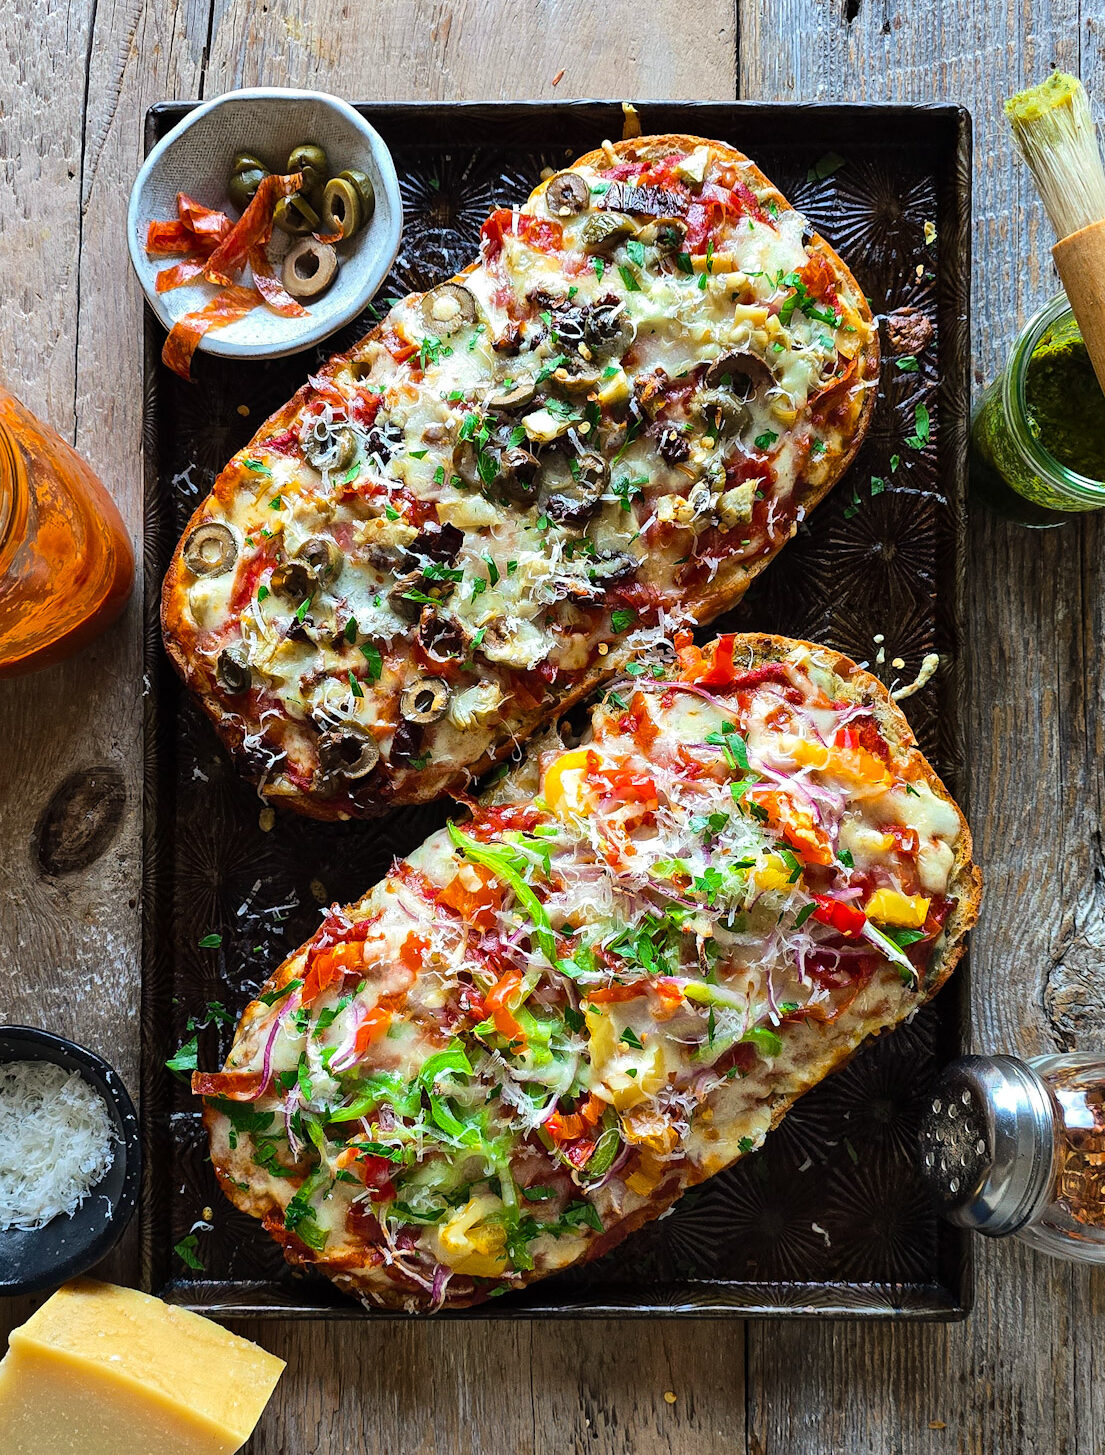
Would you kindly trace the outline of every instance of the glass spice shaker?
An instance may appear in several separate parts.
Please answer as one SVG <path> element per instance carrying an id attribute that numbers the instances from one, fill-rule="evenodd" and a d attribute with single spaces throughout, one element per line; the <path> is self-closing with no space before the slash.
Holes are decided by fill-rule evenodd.
<path id="1" fill-rule="evenodd" d="M 1049 1254 L 1079 1261 L 1105 1262 L 1105 1055 L 1069 1054 L 1034 1058 L 1026 1063 L 1008 1055 L 962 1057 L 944 1069 L 926 1104 L 920 1130 L 921 1172 L 942 1214 L 953 1223 L 993 1236 L 1013 1235 Z"/>

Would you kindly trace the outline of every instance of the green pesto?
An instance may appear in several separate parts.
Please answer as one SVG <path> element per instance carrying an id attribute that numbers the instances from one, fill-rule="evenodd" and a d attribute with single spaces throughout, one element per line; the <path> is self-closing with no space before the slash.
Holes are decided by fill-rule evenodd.
<path id="1" fill-rule="evenodd" d="M 1030 356 L 1025 378 L 1025 398 L 1029 429 L 1043 448 L 1066 469 L 1098 481 L 1105 481 L 1105 399 L 1075 320 L 1069 317 L 1058 321 L 1044 334 Z"/>

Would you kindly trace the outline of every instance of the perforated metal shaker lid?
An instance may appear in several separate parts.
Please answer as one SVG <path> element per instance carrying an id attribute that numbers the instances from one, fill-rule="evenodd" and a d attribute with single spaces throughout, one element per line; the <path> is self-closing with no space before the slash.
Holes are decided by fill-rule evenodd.
<path id="1" fill-rule="evenodd" d="M 995 1236 L 1010 1234 L 1027 1225 L 1048 1201 L 1054 1178 L 1055 1128 L 1053 1102 L 1045 1084 L 1034 1070 L 1014 1057 L 963 1056 L 944 1069 L 926 1104 L 920 1131 L 920 1170 L 943 1215 L 955 1224 Z"/>

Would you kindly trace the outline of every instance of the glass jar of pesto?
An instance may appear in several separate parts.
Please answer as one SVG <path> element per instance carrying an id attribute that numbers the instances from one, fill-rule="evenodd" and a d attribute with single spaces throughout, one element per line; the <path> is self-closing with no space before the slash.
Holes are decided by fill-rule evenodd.
<path id="1" fill-rule="evenodd" d="M 1034 316 L 1017 337 L 1004 370 L 979 398 L 972 417 L 972 492 L 1003 513 L 1032 526 L 1062 525 L 1071 514 L 1105 507 L 1105 400 L 1065 294 L 1061 292 Z"/>

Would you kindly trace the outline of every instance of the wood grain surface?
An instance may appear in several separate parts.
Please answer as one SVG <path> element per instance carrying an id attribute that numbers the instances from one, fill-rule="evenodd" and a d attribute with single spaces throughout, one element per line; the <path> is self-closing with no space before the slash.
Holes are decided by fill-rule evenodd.
<path id="1" fill-rule="evenodd" d="M 316 86 L 355 98 L 625 97 L 952 100 L 971 107 L 975 123 L 975 382 L 992 376 L 1017 325 L 1055 289 L 1046 221 L 1002 129 L 1000 97 L 1059 61 L 1105 97 L 1103 0 L 948 0 L 924 7 L 897 0 L 625 0 L 388 0 L 388 4 L 250 3 L 239 0 L 42 0 L 33 9 L 0 11 L 0 153 L 9 201 L 0 217 L 0 373 L 25 402 L 77 443 L 111 487 L 136 537 L 140 529 L 141 298 L 124 260 L 125 196 L 140 159 L 142 112 L 155 99 L 204 96 L 254 82 Z M 249 1449 L 252 1455 L 355 1455 L 383 1450 L 501 1455 L 564 1449 L 606 1455 L 728 1451 L 768 1455 L 957 1453 L 1087 1455 L 1105 1450 L 1105 1278 L 1004 1244 L 978 1248 L 976 1310 L 964 1326 L 593 1323 L 238 1326 L 289 1361 L 289 1369 Z M 1033 1052 L 1105 1045 L 1105 870 L 1102 858 L 1104 530 L 1094 517 L 1039 534 L 974 511 L 971 535 L 970 814 L 989 887 L 973 943 L 974 1024 L 978 1048 Z M 48 1024 L 101 1050 L 136 1084 L 141 718 L 140 628 L 137 609 L 80 660 L 0 689 L 0 1021 Z M 63 782 L 96 796 L 106 781 L 126 791 L 120 825 L 105 852 L 85 867 L 50 875 L 36 853 L 35 826 Z M 0 1332 L 27 1316 L 27 1300 L 0 1302 Z M 124 1278 L 134 1265 L 127 1245 L 105 1271 Z"/>

